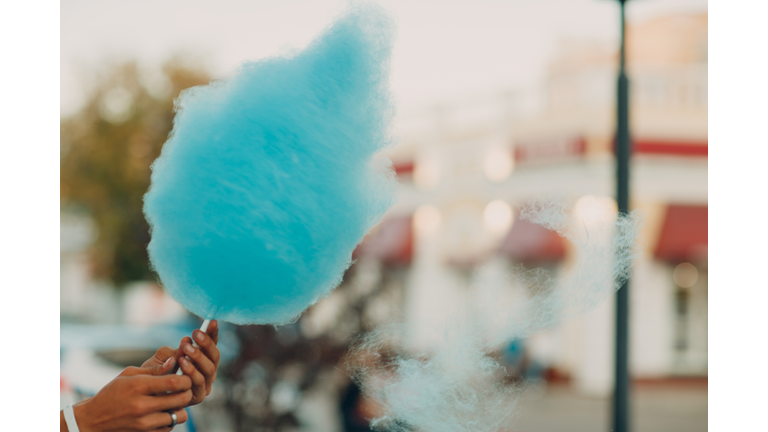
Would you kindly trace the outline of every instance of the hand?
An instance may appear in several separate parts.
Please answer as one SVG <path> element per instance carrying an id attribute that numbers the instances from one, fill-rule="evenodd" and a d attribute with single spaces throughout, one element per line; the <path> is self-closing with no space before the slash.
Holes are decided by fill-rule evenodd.
<path id="1" fill-rule="evenodd" d="M 140 368 L 128 367 L 102 389 L 93 397 L 74 405 L 73 409 L 79 429 L 83 432 L 107 431 L 112 432 L 161 431 L 170 431 L 171 416 L 167 411 L 172 410 L 176 415 L 178 424 L 187 422 L 187 413 L 183 408 L 188 405 L 192 397 L 192 380 L 187 376 L 168 375 L 173 369 L 176 360 L 171 358 L 162 364 Z"/>
<path id="2" fill-rule="evenodd" d="M 163 364 L 169 358 L 174 358 L 179 364 L 185 375 L 190 377 L 192 381 L 192 390 L 193 396 L 188 406 L 200 404 L 211 391 L 212 385 L 216 378 L 220 359 L 220 353 L 217 346 L 218 336 L 218 324 L 216 320 L 212 320 L 206 332 L 194 330 L 193 335 L 199 348 L 193 347 L 191 338 L 187 337 L 183 338 L 177 350 L 167 347 L 160 348 L 153 357 L 147 360 L 141 367 L 151 367 Z"/>

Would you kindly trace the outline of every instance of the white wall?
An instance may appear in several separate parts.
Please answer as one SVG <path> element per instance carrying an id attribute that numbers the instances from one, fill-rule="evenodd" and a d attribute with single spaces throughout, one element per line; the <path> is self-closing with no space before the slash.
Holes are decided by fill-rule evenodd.
<path id="1" fill-rule="evenodd" d="M 674 316 L 673 291 L 671 283 L 671 273 L 666 265 L 653 260 L 645 255 L 635 266 L 632 275 L 630 290 L 630 371 L 634 376 L 648 378 L 663 377 L 669 373 L 673 358 Z"/>

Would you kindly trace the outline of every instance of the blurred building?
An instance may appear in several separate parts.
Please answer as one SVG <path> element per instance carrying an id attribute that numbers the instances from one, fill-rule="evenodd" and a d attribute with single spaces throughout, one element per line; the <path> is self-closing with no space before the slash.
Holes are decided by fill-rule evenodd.
<path id="1" fill-rule="evenodd" d="M 399 202 L 357 252 L 380 260 L 386 266 L 408 269 L 404 301 L 405 318 L 416 328 L 413 344 L 427 350 L 440 339 L 434 331 L 455 309 L 461 293 L 485 275 L 495 274 L 501 284 L 506 263 L 544 266 L 555 271 L 566 266 L 571 256 L 570 246 L 554 233 L 516 218 L 517 206 L 535 197 L 557 195 L 575 200 L 615 197 L 615 163 L 613 147 L 617 62 L 616 46 L 568 40 L 552 63 L 543 88 L 531 94 L 495 94 L 441 105 L 400 117 L 397 129 L 401 143 L 390 154 L 402 184 Z M 631 131 L 634 149 L 631 170 L 631 207 L 642 211 L 645 221 L 641 235 L 645 253 L 634 268 L 631 283 L 631 372 L 636 379 L 707 375 L 707 14 L 666 16 L 628 26 L 628 58 L 631 92 Z M 612 389 L 614 302 L 606 302 L 591 313 L 527 340 L 530 355 L 548 367 L 551 374 L 568 377 L 585 393 L 606 394 Z"/>
<path id="2" fill-rule="evenodd" d="M 187 313 L 183 307 L 166 295 L 160 286 L 154 281 L 133 282 L 117 289 L 107 281 L 95 279 L 92 274 L 91 247 L 98 233 L 96 227 L 86 213 L 64 209 L 60 214 L 60 321 L 64 323 L 105 324 L 125 324 L 137 326 L 144 326 L 179 323 L 187 317 Z"/>
<path id="3" fill-rule="evenodd" d="M 508 264 L 542 267 L 555 272 L 568 266 L 572 256 L 570 244 L 548 230 L 518 219 L 518 206 L 533 198 L 556 195 L 579 201 L 614 197 L 615 169 L 613 146 L 617 54 L 614 46 L 582 41 L 566 41 L 552 63 L 542 88 L 526 92 L 497 93 L 442 104 L 400 116 L 397 126 L 400 144 L 389 153 L 401 182 L 400 200 L 354 253 L 357 260 L 343 286 L 306 313 L 298 328 L 317 351 L 340 351 L 356 332 L 401 318 L 413 324 L 412 348 L 427 351 L 440 341 L 440 328 L 460 305 L 462 294 L 477 282 L 505 285 Z M 631 205 L 646 216 L 641 238 L 645 253 L 634 269 L 631 284 L 631 370 L 635 379 L 707 375 L 707 14 L 663 17 L 628 26 L 628 52 L 631 86 L 631 127 L 634 149 L 631 171 Z M 61 214 L 61 319 L 99 323 L 159 324 L 155 317 L 180 321 L 184 312 L 162 295 L 155 283 L 135 284 L 119 292 L 90 278 L 88 251 L 96 235 L 87 217 L 66 211 Z M 522 352 L 548 371 L 548 377 L 567 377 L 584 393 L 607 394 L 613 386 L 613 302 L 606 302 L 590 313 L 506 348 L 505 356 L 519 358 Z M 285 333 L 274 334 L 274 348 L 264 334 L 251 344 L 275 359 L 297 342 L 286 342 Z M 293 354 L 307 361 L 307 353 L 297 350 Z M 243 377 L 253 371 L 243 366 Z M 318 387 L 331 387 L 319 379 Z M 316 364 L 336 363 L 313 359 Z M 244 360 L 262 359 L 254 354 Z"/>
<path id="4" fill-rule="evenodd" d="M 97 230 L 89 217 L 80 212 L 64 209 L 60 215 L 60 317 L 62 322 L 97 322 L 111 324 L 118 322 L 121 316 L 119 302 L 114 290 L 109 289 L 92 278 L 89 252 L 89 248 L 97 236 Z"/>

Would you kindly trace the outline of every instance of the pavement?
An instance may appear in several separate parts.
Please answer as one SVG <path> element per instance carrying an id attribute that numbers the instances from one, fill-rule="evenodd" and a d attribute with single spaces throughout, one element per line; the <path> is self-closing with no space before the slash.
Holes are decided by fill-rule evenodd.
<path id="1" fill-rule="evenodd" d="M 526 394 L 519 404 L 518 420 L 514 428 L 515 432 L 610 432 L 611 398 L 586 397 L 579 394 L 568 386 L 552 386 L 539 392 L 533 391 Z M 706 381 L 702 383 L 686 384 L 662 384 L 658 385 L 640 384 L 634 386 L 631 399 L 631 432 L 706 432 L 708 425 L 708 393 Z"/>

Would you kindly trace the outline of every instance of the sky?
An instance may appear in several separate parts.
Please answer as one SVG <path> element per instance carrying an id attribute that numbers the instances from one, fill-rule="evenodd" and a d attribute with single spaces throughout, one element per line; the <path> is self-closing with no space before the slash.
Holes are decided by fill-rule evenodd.
<path id="1" fill-rule="evenodd" d="M 393 51 L 391 84 L 400 108 L 414 109 L 434 103 L 507 89 L 524 89 L 540 82 L 561 41 L 572 38 L 618 43 L 618 2 L 611 0 L 476 0 L 470 1 L 382 0 L 378 2 L 392 14 L 397 25 L 397 36 Z M 112 63 L 134 59 L 150 69 L 175 53 L 186 53 L 198 57 L 215 76 L 227 76 L 240 63 L 303 47 L 342 11 L 347 2 L 335 0 L 135 0 L 128 2 L 97 0 L 61 0 L 61 116 L 71 114 L 79 108 L 96 73 Z M 707 0 L 636 0 L 628 2 L 627 13 L 630 22 L 672 13 L 707 11 Z"/>

